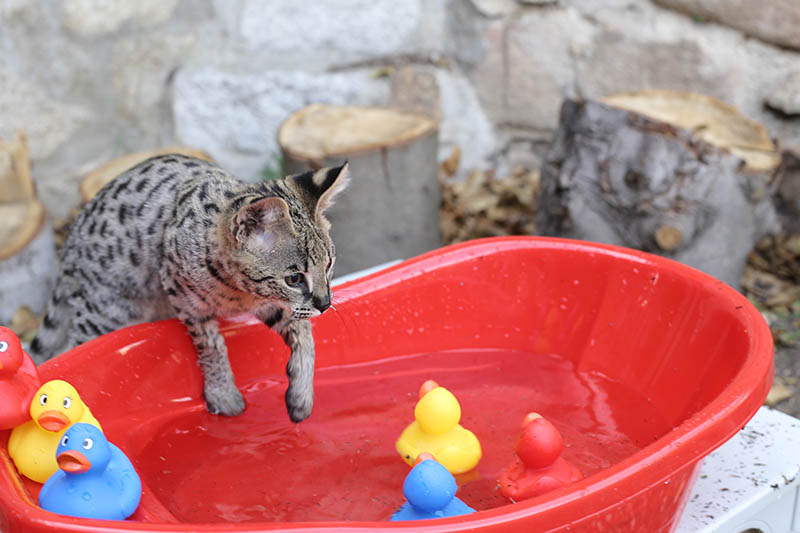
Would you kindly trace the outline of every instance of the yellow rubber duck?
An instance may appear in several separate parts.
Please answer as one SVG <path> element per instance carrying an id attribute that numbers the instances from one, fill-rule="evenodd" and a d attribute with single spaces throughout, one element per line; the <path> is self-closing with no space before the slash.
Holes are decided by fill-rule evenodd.
<path id="1" fill-rule="evenodd" d="M 42 484 L 59 469 L 56 459 L 56 451 L 63 435 L 72 423 L 83 422 L 93 425 L 102 431 L 101 426 L 80 398 L 75 388 L 70 384 L 62 380 L 52 380 L 43 384 L 34 395 L 30 408 L 31 420 L 14 428 L 9 438 L 8 447 L 9 454 L 21 474 Z"/>
<path id="2" fill-rule="evenodd" d="M 434 380 L 427 380 L 420 389 L 420 398 L 414 410 L 415 421 L 405 428 L 396 443 L 396 449 L 409 465 L 413 465 L 419 455 L 426 452 L 434 455 L 438 462 L 454 474 L 466 472 L 474 468 L 481 459 L 482 453 L 479 441 L 473 433 L 459 425 L 462 410 L 455 396 L 447 389 L 439 386 Z"/>

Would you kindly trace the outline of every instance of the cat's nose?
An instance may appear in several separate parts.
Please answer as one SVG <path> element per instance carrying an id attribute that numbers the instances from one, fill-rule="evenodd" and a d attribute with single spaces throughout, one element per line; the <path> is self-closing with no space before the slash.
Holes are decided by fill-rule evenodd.
<path id="1" fill-rule="evenodd" d="M 315 296 L 313 299 L 313 303 L 314 307 L 322 313 L 328 309 L 331 305 L 331 299 L 330 295 L 325 295 L 327 296 L 321 298 Z"/>

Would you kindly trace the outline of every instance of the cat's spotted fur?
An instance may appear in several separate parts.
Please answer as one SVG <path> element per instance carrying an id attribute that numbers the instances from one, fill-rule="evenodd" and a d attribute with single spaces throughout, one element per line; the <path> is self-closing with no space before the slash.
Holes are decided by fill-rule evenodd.
<path id="1" fill-rule="evenodd" d="M 257 185 L 242 183 L 212 163 L 176 154 L 149 159 L 114 179 L 89 202 L 75 221 L 62 252 L 59 278 L 40 331 L 31 345 L 31 352 L 38 363 L 96 336 L 130 324 L 176 316 L 186 325 L 194 343 L 205 379 L 204 392 L 209 411 L 232 416 L 244 410 L 245 403 L 235 384 L 217 318 L 252 313 L 279 333 L 292 351 L 287 367 L 289 383 L 285 399 L 290 418 L 297 422 L 309 416 L 313 402 L 314 344 L 308 319 L 326 310 L 331 304 L 330 283 L 335 255 L 324 212 L 347 183 L 347 166 L 320 170 Z"/>

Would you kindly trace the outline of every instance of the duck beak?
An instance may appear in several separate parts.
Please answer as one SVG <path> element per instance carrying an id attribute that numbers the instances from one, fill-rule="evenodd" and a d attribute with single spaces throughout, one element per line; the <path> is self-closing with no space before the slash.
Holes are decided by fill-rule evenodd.
<path id="1" fill-rule="evenodd" d="M 58 454 L 57 458 L 58 467 L 66 472 L 74 474 L 82 473 L 88 471 L 91 467 L 90 461 L 80 452 L 73 450 L 68 450 Z"/>
<path id="2" fill-rule="evenodd" d="M 42 413 L 37 419 L 38 424 L 47 431 L 57 432 L 63 429 L 69 425 L 70 421 L 64 414 L 56 410 L 49 410 Z"/>
<path id="3" fill-rule="evenodd" d="M 425 452 L 421 452 L 417 457 L 412 466 L 415 466 L 427 460 L 435 460 L 435 458 L 431 453 Z"/>
<path id="4" fill-rule="evenodd" d="M 439 387 L 438 383 L 433 380 L 428 380 L 424 382 L 419 391 L 419 397 L 420 399 L 426 395 L 426 394 L 434 389 Z"/>

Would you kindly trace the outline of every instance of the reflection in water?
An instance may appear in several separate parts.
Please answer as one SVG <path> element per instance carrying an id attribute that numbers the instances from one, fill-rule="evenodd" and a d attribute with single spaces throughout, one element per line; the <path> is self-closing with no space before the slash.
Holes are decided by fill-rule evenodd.
<path id="1" fill-rule="evenodd" d="M 191 522 L 256 522 L 345 520 L 384 520 L 403 503 L 402 484 L 409 469 L 394 450 L 394 443 L 404 427 L 411 422 L 418 389 L 425 379 L 434 379 L 454 393 L 462 406 L 462 424 L 477 435 L 483 447 L 483 459 L 474 471 L 458 477 L 460 498 L 477 510 L 505 505 L 496 488 L 497 475 L 513 459 L 513 447 L 525 413 L 539 411 L 561 430 L 565 444 L 564 457 L 588 476 L 634 453 L 670 429 L 646 399 L 598 374 L 576 373 L 570 362 L 557 356 L 494 350 L 477 350 L 425 354 L 323 369 L 316 374 L 316 402 L 312 416 L 299 426 L 289 422 L 283 402 L 285 378 L 273 375 L 242 387 L 249 405 L 244 414 L 233 418 L 218 417 L 176 403 L 174 413 L 137 458 L 137 469 L 165 506 L 180 520 Z"/>

